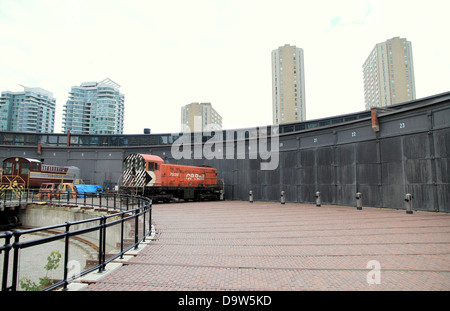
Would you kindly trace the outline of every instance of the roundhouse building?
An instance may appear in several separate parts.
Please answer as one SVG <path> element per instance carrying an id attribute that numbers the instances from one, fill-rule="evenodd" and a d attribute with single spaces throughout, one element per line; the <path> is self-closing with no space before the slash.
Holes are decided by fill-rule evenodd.
<path id="1" fill-rule="evenodd" d="M 183 133 L 169 134 L 116 135 L 62 134 L 47 134 L 15 132 L 0 132 L 0 160 L 16 156 L 41 160 L 50 165 L 73 166 L 80 168 L 81 177 L 86 183 L 101 184 L 106 190 L 122 183 L 122 163 L 126 156 L 133 153 L 153 154 L 160 157 L 167 163 L 193 165 L 208 165 L 217 168 L 218 177 L 224 180 L 225 200 L 248 200 L 250 189 L 255 200 L 279 201 L 281 191 L 285 192 L 286 202 L 300 202 L 315 203 L 315 193 L 320 191 L 322 204 L 355 205 L 355 193 L 361 192 L 363 206 L 405 209 L 405 194 L 413 194 L 413 210 L 450 212 L 449 161 L 450 139 L 450 92 L 444 93 L 391 106 L 387 109 L 376 109 L 320 119 L 256 128 L 217 131 L 207 138 L 200 133 L 195 133 L 184 141 L 184 147 L 191 148 L 192 157 L 180 156 L 176 147 L 183 138 Z M 262 165 L 269 162 L 276 164 L 268 169 Z"/>

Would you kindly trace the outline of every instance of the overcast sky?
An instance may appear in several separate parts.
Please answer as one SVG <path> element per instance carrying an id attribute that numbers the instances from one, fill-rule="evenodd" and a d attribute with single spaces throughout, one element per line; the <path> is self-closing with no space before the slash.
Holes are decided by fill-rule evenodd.
<path id="1" fill-rule="evenodd" d="M 100 81 L 108 77 L 120 85 L 120 90 L 125 96 L 125 134 L 141 134 L 144 128 L 151 128 L 152 133 L 168 133 L 180 131 L 181 107 L 192 102 L 210 102 L 223 118 L 223 128 L 230 129 L 272 124 L 271 51 L 285 44 L 296 45 L 304 50 L 307 119 L 314 119 L 364 110 L 362 65 L 376 44 L 398 36 L 412 42 L 417 98 L 450 91 L 450 57 L 449 22 L 450 0 L 407 1 L 389 0 L 329 0 L 304 1 L 300 0 L 174 0 L 170 1 L 134 0 L 0 0 L 0 91 L 22 91 L 20 84 L 30 87 L 41 87 L 53 93 L 56 100 L 56 116 L 55 133 L 61 133 L 62 110 L 71 87 L 89 81 Z"/>

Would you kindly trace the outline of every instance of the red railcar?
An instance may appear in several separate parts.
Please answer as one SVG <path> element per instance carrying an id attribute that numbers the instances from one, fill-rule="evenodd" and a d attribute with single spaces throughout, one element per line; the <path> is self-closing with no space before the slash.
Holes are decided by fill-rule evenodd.
<path id="1" fill-rule="evenodd" d="M 223 182 L 217 179 L 217 171 L 215 168 L 206 166 L 190 166 L 184 165 L 166 164 L 162 158 L 154 155 L 134 153 L 127 156 L 123 162 L 123 185 L 121 189 L 123 192 L 139 194 L 149 197 L 156 201 L 159 200 L 168 201 L 174 198 L 182 199 L 186 200 L 191 199 L 195 200 L 210 199 L 216 200 L 223 198 Z"/>
<path id="2" fill-rule="evenodd" d="M 73 183 L 75 180 L 80 178 L 80 171 L 78 167 L 70 166 L 72 167 L 67 167 L 43 164 L 41 161 L 34 159 L 19 157 L 11 157 L 4 160 L 0 180 L 0 189 L 17 188 L 39 188 L 42 183 Z"/>

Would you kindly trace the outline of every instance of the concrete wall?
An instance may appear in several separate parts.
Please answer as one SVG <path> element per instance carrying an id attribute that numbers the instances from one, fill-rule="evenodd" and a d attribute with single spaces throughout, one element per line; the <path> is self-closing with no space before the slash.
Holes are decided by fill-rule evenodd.
<path id="1" fill-rule="evenodd" d="M 75 222 L 90 219 L 94 219 L 103 215 L 104 215 L 104 212 L 97 211 L 93 208 L 89 207 L 85 208 L 51 205 L 28 204 L 26 208 L 19 210 L 18 216 L 21 221 L 23 227 L 42 227 L 63 224 L 67 222 Z M 117 243 L 120 243 L 121 239 L 121 226 L 118 224 L 107 228 L 106 240 L 107 250 L 111 250 L 116 249 Z M 78 237 L 80 237 L 98 246 L 99 238 L 99 230 L 86 233 Z M 100 221 L 92 221 L 72 226 L 70 231 L 89 228 L 100 224 Z M 124 222 L 124 234 L 125 238 L 128 238 L 131 230 L 131 221 Z M 117 219 L 113 217 L 108 220 L 113 221 Z"/>
<path id="2" fill-rule="evenodd" d="M 326 204 L 355 205 L 355 194 L 358 190 L 363 196 L 363 206 L 395 208 L 404 209 L 404 197 L 406 193 L 413 193 L 413 210 L 450 212 L 449 162 L 450 146 L 450 109 L 449 100 L 445 99 L 379 115 L 380 132 L 373 131 L 370 118 L 326 127 L 283 134 L 279 138 L 279 165 L 276 170 L 264 171 L 260 169 L 261 158 L 250 159 L 247 148 L 244 159 L 237 159 L 235 142 L 235 159 L 189 159 L 173 160 L 170 146 L 112 147 L 78 148 L 74 147 L 42 147 L 42 154 L 36 154 L 36 147 L 0 146 L 0 160 L 10 156 L 21 156 L 40 159 L 45 159 L 45 163 L 49 164 L 78 166 L 81 170 L 82 178 L 89 183 L 102 184 L 106 179 L 116 185 L 121 179 L 122 160 L 129 154 L 136 152 L 151 153 L 162 157 L 166 162 L 196 165 L 206 164 L 218 168 L 219 176 L 225 183 L 225 200 L 247 200 L 249 190 L 253 191 L 255 200 L 279 201 L 282 189 L 286 192 L 286 202 L 315 202 L 314 193 L 319 190 L 322 194 L 322 202 Z"/>

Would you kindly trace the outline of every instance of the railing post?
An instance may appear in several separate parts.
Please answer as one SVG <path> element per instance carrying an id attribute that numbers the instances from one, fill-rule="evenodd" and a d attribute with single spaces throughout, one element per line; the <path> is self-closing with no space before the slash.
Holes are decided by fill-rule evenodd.
<path id="1" fill-rule="evenodd" d="M 122 212 L 121 215 L 121 241 L 120 252 L 121 254 L 120 259 L 123 259 L 123 255 L 124 239 L 124 218 L 125 212 Z"/>
<path id="2" fill-rule="evenodd" d="M 143 231 L 142 233 L 144 238 L 143 239 L 144 243 L 145 242 L 146 232 L 145 234 L 146 222 L 145 217 L 146 219 L 145 207 L 145 203 L 143 202 L 143 198 L 140 197 L 139 200 L 139 205 L 142 205 L 143 217 Z"/>
<path id="3" fill-rule="evenodd" d="M 99 263 L 98 261 L 99 269 L 99 273 L 103 272 L 105 269 L 105 252 L 106 228 L 105 223 L 106 225 L 106 217 L 102 216 L 100 220 L 100 227 L 99 232 L 100 230 L 99 243 Z"/>
<path id="4" fill-rule="evenodd" d="M 135 214 L 135 240 L 134 238 L 135 242 L 135 250 L 139 249 L 138 248 L 138 216 L 139 212 L 140 208 L 136 209 Z"/>
<path id="5" fill-rule="evenodd" d="M 67 290 L 68 280 L 67 282 L 68 273 L 68 269 L 69 249 L 69 240 L 70 222 L 66 222 L 65 240 L 64 259 L 64 285 L 63 290 Z"/>
<path id="6" fill-rule="evenodd" d="M 4 259 L 3 269 L 2 286 L 2 291 L 6 291 L 7 285 L 8 272 L 9 258 L 9 253 L 12 247 L 10 243 L 11 238 L 13 234 L 12 233 L 11 231 L 6 231 L 8 232 L 5 232 L 6 237 L 5 238 L 5 247 L 4 252 L 5 250 Z"/>
<path id="7" fill-rule="evenodd" d="M 14 250 L 13 261 L 12 282 L 11 287 L 11 291 L 15 291 L 17 290 L 18 272 L 19 267 L 18 263 L 19 259 L 19 249 L 20 247 L 19 242 L 21 233 L 20 230 L 17 230 L 13 232 L 14 238 L 14 242 L 13 246 Z"/>
<path id="8" fill-rule="evenodd" d="M 152 230 L 152 200 L 149 200 L 148 207 L 149 205 L 149 231 L 151 234 Z"/>
<path id="9" fill-rule="evenodd" d="M 149 229 L 151 232 L 152 220 L 152 202 L 150 199 L 149 206 Z"/>
<path id="10" fill-rule="evenodd" d="M 103 251 L 103 256 L 102 260 L 103 266 L 102 271 L 104 271 L 106 266 L 105 262 L 106 260 L 106 244 L 107 228 L 106 224 L 107 218 L 106 216 L 103 216 L 104 220 L 103 225 L 103 242 L 102 249 L 103 247 L 102 253 Z"/>

